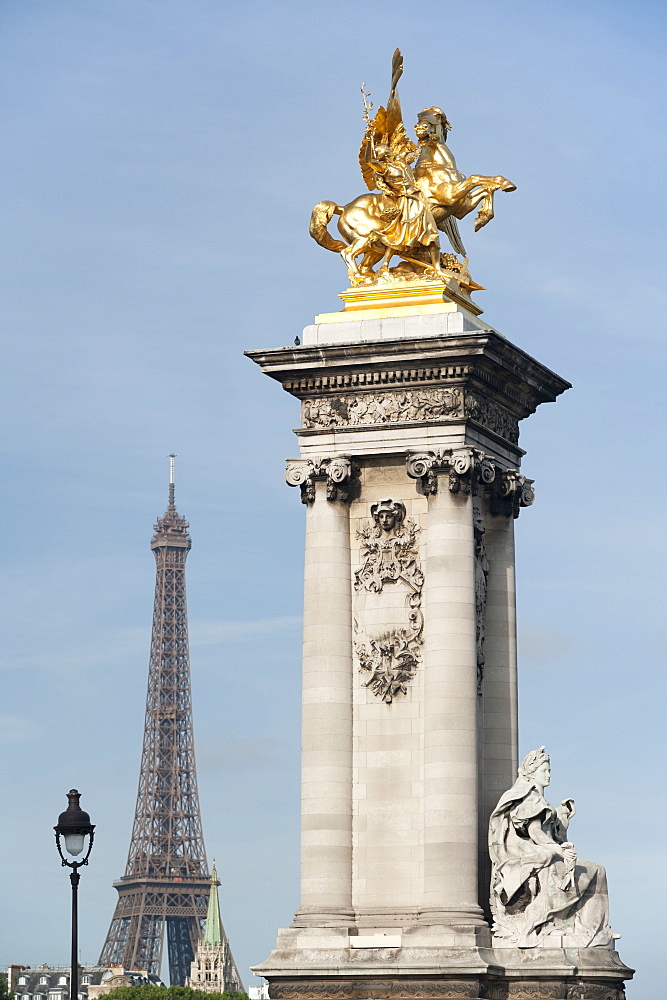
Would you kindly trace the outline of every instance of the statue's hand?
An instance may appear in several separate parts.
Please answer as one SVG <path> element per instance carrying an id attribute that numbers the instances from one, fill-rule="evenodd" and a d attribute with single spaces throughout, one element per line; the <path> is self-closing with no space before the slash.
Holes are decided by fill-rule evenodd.
<path id="1" fill-rule="evenodd" d="M 569 842 L 566 842 L 561 845 L 561 849 L 564 861 L 569 867 L 575 864 L 577 856 L 576 851 L 573 844 Z"/>
<path id="2" fill-rule="evenodd" d="M 565 829 L 567 829 L 570 819 L 575 815 L 576 811 L 574 805 L 574 801 L 571 797 L 562 801 L 560 805 L 556 810 L 556 814 L 559 820 Z"/>

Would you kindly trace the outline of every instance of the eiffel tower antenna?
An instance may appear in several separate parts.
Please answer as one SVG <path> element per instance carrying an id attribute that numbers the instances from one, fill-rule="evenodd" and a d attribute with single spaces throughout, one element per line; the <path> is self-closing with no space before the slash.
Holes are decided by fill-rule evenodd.
<path id="1" fill-rule="evenodd" d="M 185 562 L 191 546 L 187 521 L 175 510 L 174 453 L 170 459 L 169 499 L 166 512 L 155 524 L 151 547 L 156 559 L 156 580 L 143 746 L 136 808 L 125 874 L 114 885 L 120 894 L 99 963 L 121 965 L 125 970 L 137 966 L 159 976 L 166 930 L 171 985 L 185 985 L 207 913 L 211 884 L 204 845 L 197 783 L 193 734 L 185 576 Z"/>
<path id="2" fill-rule="evenodd" d="M 175 458 L 178 456 L 174 453 L 169 453 L 170 465 L 169 499 L 168 505 L 170 510 L 175 508 L 175 478 L 174 474 L 175 464 Z"/>

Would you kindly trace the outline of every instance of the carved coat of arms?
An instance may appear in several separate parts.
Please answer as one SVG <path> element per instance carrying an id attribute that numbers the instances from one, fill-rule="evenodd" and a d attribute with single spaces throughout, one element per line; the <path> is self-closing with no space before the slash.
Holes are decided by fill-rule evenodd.
<path id="1" fill-rule="evenodd" d="M 421 607 L 424 578 L 420 565 L 416 538 L 419 528 L 411 518 L 406 518 L 405 504 L 388 498 L 373 504 L 371 508 L 372 519 L 356 534 L 361 542 L 362 563 L 355 573 L 355 650 L 361 670 L 369 675 L 365 683 L 375 695 L 390 704 L 397 694 L 407 694 L 407 685 L 414 675 L 420 661 L 423 641 L 423 615 Z"/>

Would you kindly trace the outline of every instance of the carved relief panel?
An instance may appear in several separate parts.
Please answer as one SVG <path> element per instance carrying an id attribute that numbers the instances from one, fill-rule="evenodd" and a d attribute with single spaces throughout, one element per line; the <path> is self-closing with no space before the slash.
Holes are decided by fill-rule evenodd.
<path id="1" fill-rule="evenodd" d="M 303 427 L 310 428 L 352 425 L 381 424 L 410 421 L 425 421 L 463 415 L 463 394 L 460 388 L 426 387 L 399 392 L 392 392 L 343 394 L 316 399 L 308 399 L 303 402 L 302 411 Z"/>
<path id="2" fill-rule="evenodd" d="M 404 503 L 389 498 L 370 505 L 371 517 L 356 534 L 361 546 L 361 563 L 354 576 L 354 608 L 355 654 L 360 671 L 365 677 L 364 684 L 377 697 L 389 705 L 397 695 L 404 695 L 421 661 L 423 638 L 422 594 L 424 579 L 419 559 L 417 536 L 420 529 L 412 519 L 406 516 Z"/>
<path id="3" fill-rule="evenodd" d="M 489 567 L 487 556 L 485 540 L 486 529 L 483 509 L 480 497 L 473 497 L 473 506 L 474 551 L 475 563 L 474 569 L 475 591 L 476 631 L 477 679 L 478 694 L 482 694 L 485 658 L 484 644 L 485 640 L 485 625 Z"/>
<path id="4" fill-rule="evenodd" d="M 519 436 L 518 418 L 505 407 L 477 391 L 457 386 L 423 386 L 398 390 L 351 392 L 305 398 L 302 403 L 302 426 L 307 429 L 413 422 L 428 422 L 469 418 L 513 444 L 517 444 Z"/>

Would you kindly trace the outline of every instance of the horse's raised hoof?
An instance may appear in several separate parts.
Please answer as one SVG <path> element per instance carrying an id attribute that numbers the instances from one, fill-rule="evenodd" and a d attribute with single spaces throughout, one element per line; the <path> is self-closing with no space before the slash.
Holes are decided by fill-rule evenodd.
<path id="1" fill-rule="evenodd" d="M 515 191 L 517 186 L 510 181 L 505 178 L 503 182 L 500 186 L 502 191 L 508 192 Z"/>

